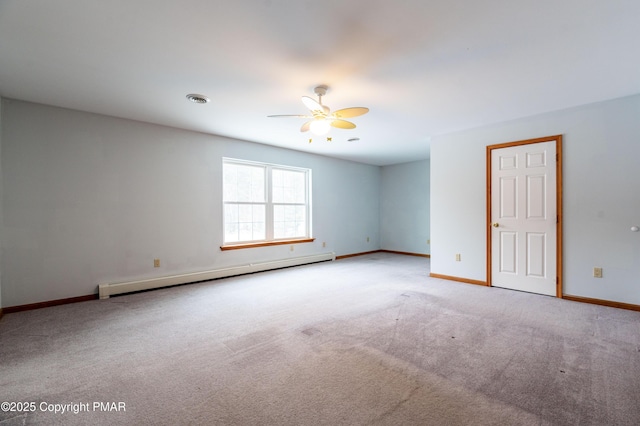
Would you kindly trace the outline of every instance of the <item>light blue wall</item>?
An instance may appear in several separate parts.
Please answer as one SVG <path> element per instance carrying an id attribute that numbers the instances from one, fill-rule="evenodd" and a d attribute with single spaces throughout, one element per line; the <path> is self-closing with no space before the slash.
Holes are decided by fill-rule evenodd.
<path id="1" fill-rule="evenodd" d="M 372 166 L 236 140 L 76 111 L 4 99 L 2 137 L 3 214 L 2 303 L 4 307 L 93 294 L 99 284 L 183 273 L 332 251 L 339 255 L 379 250 L 379 207 L 380 167 Z M 222 252 L 221 157 L 229 157 L 311 168 L 313 176 L 313 232 L 316 242 L 296 245 L 292 253 L 288 245 Z M 153 268 L 153 258 L 161 259 L 161 268 Z"/>
<path id="2" fill-rule="evenodd" d="M 431 269 L 433 273 L 486 281 L 486 176 L 485 153 L 487 145 L 562 134 L 564 158 L 563 188 L 564 204 L 564 294 L 635 304 L 640 304 L 640 232 L 631 232 L 631 227 L 640 223 L 640 95 L 565 110 L 472 130 L 433 138 L 431 149 L 431 216 L 432 248 Z M 592 278 L 593 267 L 603 267 L 604 276 L 600 279 Z M 455 262 L 455 253 L 461 253 L 462 262 Z"/>
<path id="3" fill-rule="evenodd" d="M 424 254 L 429 254 L 430 225 L 429 214 L 430 188 L 429 182 L 430 170 L 430 160 L 419 161 L 382 167 L 380 197 L 380 234 L 381 248 L 387 250 Z"/>

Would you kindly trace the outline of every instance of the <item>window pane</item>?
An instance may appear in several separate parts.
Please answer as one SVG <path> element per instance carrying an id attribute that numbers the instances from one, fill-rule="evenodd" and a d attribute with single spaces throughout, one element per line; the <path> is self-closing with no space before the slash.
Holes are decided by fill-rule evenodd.
<path id="1" fill-rule="evenodd" d="M 238 242 L 260 240 L 266 240 L 265 213 L 266 209 L 264 204 L 257 205 L 255 204 L 225 204 L 225 242 Z"/>
<path id="2" fill-rule="evenodd" d="M 279 205 L 274 205 L 274 238 L 278 239 L 287 238 L 296 238 L 305 237 L 307 234 L 306 223 L 305 206 Z"/>
<path id="3" fill-rule="evenodd" d="M 261 166 L 235 164 L 226 162 L 223 166 L 223 200 L 227 202 L 265 202 L 265 168 Z"/>
<path id="4" fill-rule="evenodd" d="M 295 220 L 298 222 L 304 222 L 306 217 L 306 210 L 305 206 L 296 206 Z"/>
<path id="5" fill-rule="evenodd" d="M 224 231 L 225 229 L 224 240 L 226 242 L 235 242 L 239 241 L 238 226 L 238 205 L 224 205 Z"/>
<path id="6" fill-rule="evenodd" d="M 300 171 L 273 169 L 272 176 L 272 195 L 274 203 L 305 203 L 306 199 L 305 189 L 305 173 Z"/>
<path id="7" fill-rule="evenodd" d="M 239 237 L 237 223 L 225 223 L 225 232 L 224 241 L 227 242 L 235 242 L 239 241 Z"/>
<path id="8" fill-rule="evenodd" d="M 239 225 L 239 241 L 249 241 L 253 239 L 252 236 L 252 228 L 251 223 L 241 222 Z"/>

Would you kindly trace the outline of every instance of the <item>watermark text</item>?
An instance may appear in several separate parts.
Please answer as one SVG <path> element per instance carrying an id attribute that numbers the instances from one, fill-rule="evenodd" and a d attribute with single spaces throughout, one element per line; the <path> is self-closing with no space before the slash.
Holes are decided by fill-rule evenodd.
<path id="1" fill-rule="evenodd" d="M 51 403 L 44 401 L 40 402 L 28 401 L 6 401 L 0 403 L 0 411 L 5 412 L 45 412 L 59 414 L 65 414 L 69 413 L 78 414 L 82 412 L 126 412 L 126 403 L 121 401 L 102 401 L 84 402 L 62 403 Z"/>

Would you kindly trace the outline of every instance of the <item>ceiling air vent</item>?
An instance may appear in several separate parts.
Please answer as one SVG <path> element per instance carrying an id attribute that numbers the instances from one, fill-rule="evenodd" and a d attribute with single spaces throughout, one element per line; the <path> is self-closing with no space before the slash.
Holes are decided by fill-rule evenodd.
<path id="1" fill-rule="evenodd" d="M 199 104 L 204 104 L 209 102 L 210 100 L 209 98 L 203 95 L 197 94 L 189 94 L 185 96 L 187 97 L 186 98 L 192 102 Z"/>

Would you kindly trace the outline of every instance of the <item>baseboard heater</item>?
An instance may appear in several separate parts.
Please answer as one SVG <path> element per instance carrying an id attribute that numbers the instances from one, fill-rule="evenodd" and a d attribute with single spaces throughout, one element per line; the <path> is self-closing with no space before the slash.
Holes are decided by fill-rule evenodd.
<path id="1" fill-rule="evenodd" d="M 113 295 L 160 288 L 165 287 L 240 275 L 282 268 L 326 261 L 330 261 L 335 260 L 335 252 L 331 252 L 315 255 L 296 257 L 286 259 L 228 267 L 212 270 L 169 276 L 126 282 L 103 284 L 99 284 L 99 299 L 106 299 Z"/>

